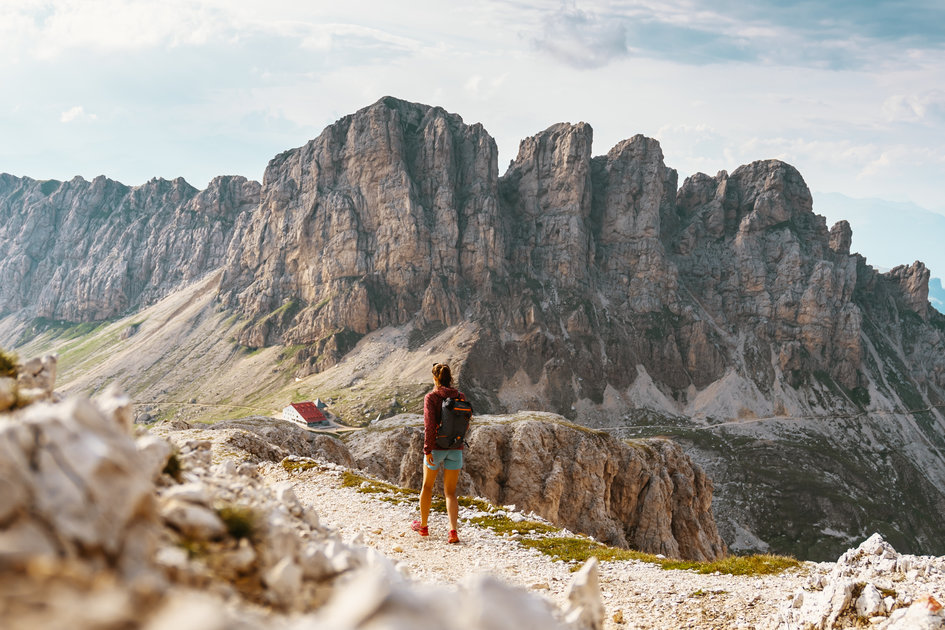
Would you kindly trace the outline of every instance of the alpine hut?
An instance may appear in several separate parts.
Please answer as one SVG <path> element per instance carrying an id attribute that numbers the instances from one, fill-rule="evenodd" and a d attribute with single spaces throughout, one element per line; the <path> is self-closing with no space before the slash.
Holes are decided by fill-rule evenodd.
<path id="1" fill-rule="evenodd" d="M 327 419 L 315 403 L 309 401 L 304 402 L 292 403 L 284 408 L 282 414 L 283 419 L 311 427 L 324 425 L 328 423 Z"/>

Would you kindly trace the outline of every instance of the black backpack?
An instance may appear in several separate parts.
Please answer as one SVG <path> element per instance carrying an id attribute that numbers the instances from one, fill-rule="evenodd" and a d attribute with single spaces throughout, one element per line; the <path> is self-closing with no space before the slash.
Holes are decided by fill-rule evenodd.
<path id="1" fill-rule="evenodd" d="M 442 449 L 456 448 L 465 444 L 465 436 L 470 423 L 473 410 L 470 404 L 461 396 L 457 398 L 445 398 L 441 405 L 441 421 L 437 431 L 435 443 L 437 448 Z"/>

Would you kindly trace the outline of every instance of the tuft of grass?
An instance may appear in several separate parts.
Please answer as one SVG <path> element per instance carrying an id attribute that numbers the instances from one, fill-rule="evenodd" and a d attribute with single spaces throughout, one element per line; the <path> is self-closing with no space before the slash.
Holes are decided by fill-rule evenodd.
<path id="1" fill-rule="evenodd" d="M 365 477 L 353 473 L 346 469 L 342 474 L 342 487 L 359 487 L 364 482 L 369 480 Z"/>
<path id="2" fill-rule="evenodd" d="M 517 533 L 522 535 L 539 534 L 547 534 L 559 532 L 559 528 L 543 523 L 527 520 L 516 522 L 504 516 L 488 514 L 490 515 L 474 517 L 468 520 L 474 524 L 481 527 L 487 527 L 500 534 L 507 533 Z"/>
<path id="3" fill-rule="evenodd" d="M 345 470 L 342 475 L 342 485 L 345 487 L 356 487 L 360 493 L 373 494 L 385 493 L 392 494 L 396 496 L 409 496 L 414 497 L 420 493 L 415 490 L 401 487 L 381 481 L 370 479 L 364 476 Z"/>
<path id="4" fill-rule="evenodd" d="M 675 560 L 666 559 L 661 561 L 662 568 L 669 569 L 692 570 L 702 574 L 709 574 L 717 572 L 724 574 L 749 576 L 778 574 L 788 569 L 800 566 L 800 562 L 796 559 L 791 557 L 765 554 L 755 554 L 747 556 L 739 556 L 735 555 L 711 562 L 702 562 Z"/>
<path id="5" fill-rule="evenodd" d="M 205 557 L 209 554 L 208 547 L 205 543 L 184 538 L 178 541 L 177 545 L 186 551 L 188 555 L 188 558 L 192 560 Z"/>
<path id="6" fill-rule="evenodd" d="M 18 357 L 13 353 L 9 353 L 1 349 L 0 350 L 0 377 L 9 377 L 16 378 L 18 371 Z"/>
<path id="7" fill-rule="evenodd" d="M 248 538 L 252 538 L 255 534 L 257 530 L 259 517 L 251 508 L 243 506 L 230 504 L 217 509 L 217 513 L 226 526 L 227 530 L 231 537 L 235 539 Z"/>
<path id="8" fill-rule="evenodd" d="M 287 458 L 282 460 L 281 465 L 288 472 L 299 472 L 312 469 L 321 469 L 320 465 L 314 460 L 309 459 L 301 460 L 291 460 Z"/>
<path id="9" fill-rule="evenodd" d="M 601 561 L 637 560 L 660 562 L 655 556 L 636 551 L 611 547 L 584 537 L 555 536 L 533 539 L 523 539 L 519 541 L 522 546 L 540 551 L 556 560 L 581 565 L 592 557 L 597 557 Z"/>
<path id="10" fill-rule="evenodd" d="M 689 561 L 666 558 L 638 551 L 611 547 L 583 537 L 547 537 L 535 539 L 523 539 L 519 543 L 528 548 L 533 548 L 557 560 L 574 563 L 579 566 L 593 556 L 602 561 L 636 560 L 658 565 L 665 570 L 692 570 L 702 574 L 720 573 L 734 575 L 761 575 L 776 574 L 800 565 L 799 561 L 791 557 L 760 554 L 748 556 L 733 556 L 710 562 Z"/>
<path id="11" fill-rule="evenodd" d="M 487 513 L 495 511 L 497 507 L 487 501 L 478 498 L 465 496 L 459 496 L 458 501 L 459 505 L 472 509 Z"/>

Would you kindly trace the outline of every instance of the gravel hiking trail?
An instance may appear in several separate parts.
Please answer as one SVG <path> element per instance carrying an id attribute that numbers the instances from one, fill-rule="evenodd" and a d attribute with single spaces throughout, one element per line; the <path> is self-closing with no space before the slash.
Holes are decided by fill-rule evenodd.
<path id="1" fill-rule="evenodd" d="M 460 544 L 447 545 L 448 522 L 445 514 L 431 511 L 428 538 L 409 530 L 411 521 L 420 517 L 416 502 L 396 503 L 383 500 L 378 494 L 358 492 L 358 488 L 343 485 L 341 468 L 313 469 L 289 473 L 279 464 L 261 464 L 259 472 L 268 483 L 294 482 L 296 495 L 305 507 L 314 509 L 323 523 L 338 530 L 347 542 L 360 536 L 364 544 L 377 549 L 416 582 L 451 587 L 472 575 L 487 574 L 537 594 L 560 607 L 565 603 L 567 589 L 573 575 L 568 564 L 521 546 L 516 535 L 498 534 L 488 527 L 480 527 L 463 521 L 481 513 L 467 507 L 460 507 Z M 765 629 L 776 626 L 779 605 L 806 581 L 812 571 L 825 570 L 812 562 L 774 576 L 744 576 L 701 574 L 688 570 L 665 570 L 651 563 L 632 560 L 600 563 L 600 584 L 606 613 L 604 626 L 609 630 L 698 628 L 703 629 Z"/>

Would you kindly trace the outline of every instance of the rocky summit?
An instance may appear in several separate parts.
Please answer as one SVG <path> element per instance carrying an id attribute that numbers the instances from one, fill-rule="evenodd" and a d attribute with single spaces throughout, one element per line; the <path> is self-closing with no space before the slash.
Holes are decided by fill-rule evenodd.
<path id="1" fill-rule="evenodd" d="M 417 409 L 432 358 L 453 362 L 463 387 L 483 414 L 543 410 L 621 437 L 672 437 L 715 483 L 714 506 L 719 535 L 733 551 L 779 551 L 827 560 L 876 530 L 902 550 L 943 553 L 945 493 L 945 317 L 928 304 L 928 269 L 914 261 L 881 274 L 850 249 L 852 227 L 843 221 L 828 229 L 799 171 L 779 160 L 762 160 L 714 175 L 696 174 L 679 183 L 656 140 L 636 135 L 595 157 L 590 124 L 558 123 L 522 141 L 517 156 L 500 176 L 495 143 L 483 127 L 442 109 L 387 97 L 332 124 L 306 145 L 281 153 L 269 163 L 261 184 L 234 177 L 217 178 L 202 192 L 181 181 L 156 180 L 133 189 L 103 178 L 57 182 L 0 175 L 0 341 L 32 352 L 64 348 L 64 372 L 86 392 L 118 379 L 150 401 L 193 401 L 276 407 L 278 398 L 328 391 L 357 422 Z M 86 329 L 61 322 L 94 322 L 103 329 L 94 342 L 68 341 Z M 179 374 L 181 364 L 206 375 L 201 388 Z M 69 361 L 86 366 L 85 375 L 73 374 Z"/>

